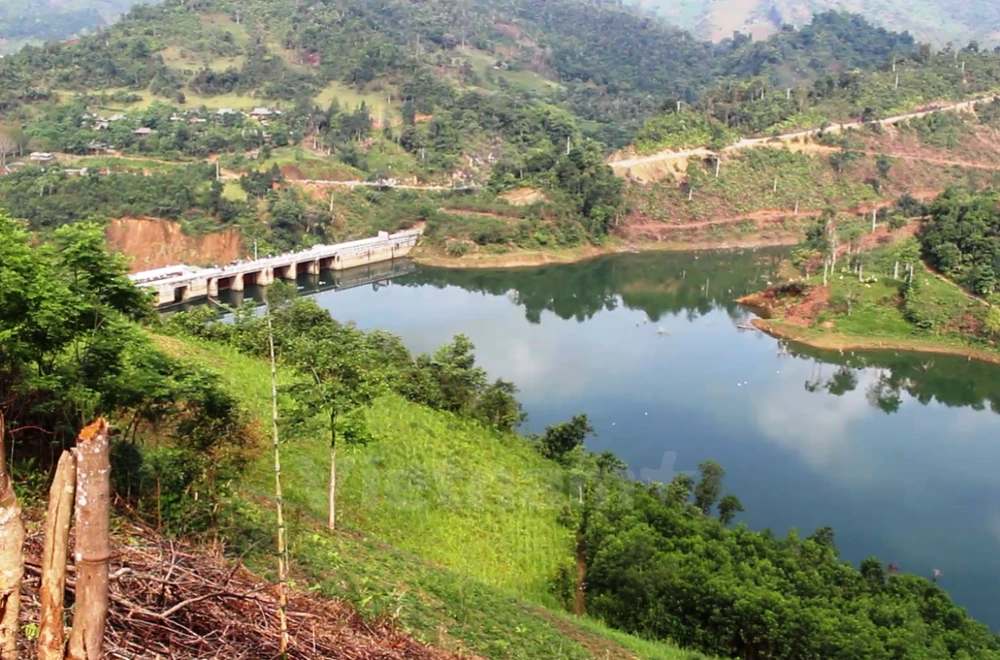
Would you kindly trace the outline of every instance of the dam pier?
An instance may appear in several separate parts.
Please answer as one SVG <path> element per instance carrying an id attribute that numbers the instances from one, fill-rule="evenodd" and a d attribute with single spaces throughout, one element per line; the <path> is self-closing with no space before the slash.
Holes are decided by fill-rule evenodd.
<path id="1" fill-rule="evenodd" d="M 381 231 L 377 237 L 330 245 L 316 245 L 306 250 L 250 260 L 241 260 L 222 267 L 202 268 L 185 265 L 177 265 L 131 274 L 130 278 L 136 285 L 154 292 L 154 305 L 159 308 L 206 298 L 216 298 L 223 289 L 241 293 L 246 286 L 268 286 L 277 278 L 295 281 L 299 274 L 319 275 L 321 271 L 338 271 L 401 259 L 409 254 L 421 234 L 421 230 L 408 230 L 391 234 Z"/>

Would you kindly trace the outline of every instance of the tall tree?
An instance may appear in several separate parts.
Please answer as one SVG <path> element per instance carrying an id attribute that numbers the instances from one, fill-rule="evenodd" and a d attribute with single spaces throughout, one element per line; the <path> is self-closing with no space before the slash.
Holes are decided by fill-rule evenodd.
<path id="1" fill-rule="evenodd" d="M 719 519 L 722 524 L 728 526 L 732 521 L 737 513 L 744 511 L 744 507 L 738 497 L 732 494 L 727 494 L 719 501 L 718 508 Z"/>
<path id="2" fill-rule="evenodd" d="M 707 515 L 718 499 L 722 490 L 722 481 L 726 473 L 719 464 L 711 460 L 706 460 L 699 464 L 700 479 L 694 488 L 695 506 Z"/>
<path id="3" fill-rule="evenodd" d="M 318 326 L 315 333 L 290 342 L 287 357 L 305 378 L 291 388 L 302 414 L 309 418 L 322 414 L 328 419 L 330 443 L 329 447 L 330 467 L 328 486 L 328 529 L 333 530 L 336 526 L 336 478 L 337 426 L 338 418 L 367 405 L 385 389 L 385 374 L 377 353 L 372 347 L 363 333 L 352 327 Z"/>
<path id="4" fill-rule="evenodd" d="M 595 432 L 585 413 L 572 417 L 570 421 L 547 427 L 540 440 L 540 447 L 543 454 L 548 457 L 558 460 L 562 460 L 573 450 L 577 447 L 582 446 L 586 438 Z"/>

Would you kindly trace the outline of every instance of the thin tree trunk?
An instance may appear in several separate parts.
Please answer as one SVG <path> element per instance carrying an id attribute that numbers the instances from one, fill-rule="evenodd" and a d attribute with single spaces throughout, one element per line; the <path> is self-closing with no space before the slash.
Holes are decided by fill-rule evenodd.
<path id="1" fill-rule="evenodd" d="M 330 531 L 335 530 L 336 510 L 336 448 L 331 445 L 330 452 L 330 462 L 329 499 L 329 508 L 328 527 Z"/>
<path id="2" fill-rule="evenodd" d="M 282 658 L 287 657 L 288 641 L 287 612 L 287 550 L 283 510 L 283 495 L 281 477 L 280 444 L 278 421 L 277 386 L 276 366 L 273 327 L 269 300 L 265 297 L 267 305 L 267 322 L 271 375 L 272 426 L 275 480 L 275 490 L 277 526 L 279 613 L 280 638 L 279 643 L 279 651 Z"/>
<path id="3" fill-rule="evenodd" d="M 331 431 L 330 454 L 330 469 L 328 499 L 328 529 L 331 531 L 335 530 L 336 520 L 336 436 L 335 413 L 331 412 L 330 419 Z"/>
<path id="4" fill-rule="evenodd" d="M 62 660 L 65 654 L 64 605 L 65 582 L 70 525 L 76 476 L 76 463 L 72 452 L 64 451 L 60 459 L 50 491 L 47 515 L 45 525 L 44 550 L 42 561 L 41 607 L 38 652 L 38 660 Z"/>
<path id="5" fill-rule="evenodd" d="M 75 557 L 77 572 L 73 624 L 70 634 L 68 660 L 100 660 L 108 607 L 109 565 L 111 550 L 109 533 L 110 480 L 109 439 L 107 420 L 100 418 L 95 422 L 81 431 L 77 440 L 76 526 Z"/>
<path id="6" fill-rule="evenodd" d="M 20 588 L 23 575 L 23 547 L 25 536 L 20 507 L 6 468 L 6 456 L 4 442 L 4 418 L 0 412 L 0 660 L 16 660 L 18 656 L 17 651 L 17 638 L 19 630 Z"/>

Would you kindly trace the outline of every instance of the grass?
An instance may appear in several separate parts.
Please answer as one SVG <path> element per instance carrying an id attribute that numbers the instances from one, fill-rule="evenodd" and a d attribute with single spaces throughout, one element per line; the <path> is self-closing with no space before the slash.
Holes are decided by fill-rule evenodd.
<path id="1" fill-rule="evenodd" d="M 556 520 L 563 503 L 553 485 L 562 474 L 560 468 L 543 459 L 519 436 L 498 437 L 477 424 L 416 405 L 393 395 L 378 400 L 367 415 L 369 428 L 379 440 L 366 446 L 341 446 L 338 456 L 338 517 L 346 526 L 361 529 L 436 564 L 447 566 L 484 583 L 539 600 L 548 599 L 548 585 L 559 567 L 573 560 L 573 534 Z M 327 507 L 328 439 L 321 425 L 317 437 L 291 437 L 284 458 L 288 501 L 315 517 L 323 518 Z M 254 414 L 265 420 L 270 406 L 269 380 L 264 363 L 216 346 L 187 342 L 183 354 L 230 377 L 227 383 Z M 257 463 L 246 485 L 260 492 L 268 492 L 274 476 L 269 456 Z"/>
<path id="2" fill-rule="evenodd" d="M 245 201 L 247 198 L 247 193 L 240 185 L 238 181 L 231 180 L 227 180 L 222 193 L 222 197 L 231 201 Z"/>
<path id="3" fill-rule="evenodd" d="M 855 170 L 841 175 L 832 169 L 827 159 L 778 148 L 762 148 L 744 151 L 722 160 L 719 177 L 715 178 L 715 162 L 691 161 L 687 166 L 686 181 L 693 186 L 692 200 L 688 200 L 686 185 L 680 185 L 671 177 L 649 186 L 632 186 L 630 190 L 636 210 L 651 219 L 667 222 L 706 221 L 768 209 L 790 211 L 798 205 L 800 211 L 821 210 L 831 204 L 846 209 L 877 200 L 879 196 L 871 186 L 865 183 L 860 162 Z"/>
<path id="4" fill-rule="evenodd" d="M 369 108 L 373 120 L 380 120 L 384 114 L 389 113 L 394 123 L 401 119 L 397 103 L 389 103 L 389 93 L 395 99 L 399 98 L 394 90 L 388 88 L 380 91 L 360 91 L 342 83 L 334 81 L 322 90 L 316 97 L 316 104 L 320 107 L 325 109 L 333 100 L 337 100 L 343 110 L 355 110 L 363 101 Z"/>
<path id="5" fill-rule="evenodd" d="M 223 71 L 229 68 L 241 69 L 245 61 L 245 56 L 223 57 L 213 57 L 206 53 L 200 53 L 189 51 L 187 49 L 171 46 L 160 52 L 167 66 L 183 71 L 188 70 L 194 71 L 207 68 L 217 71 Z"/>
<path id="6" fill-rule="evenodd" d="M 75 167 L 80 167 L 104 169 L 110 169 L 114 171 L 141 171 L 162 172 L 190 165 L 190 162 L 178 161 L 174 163 L 166 162 L 161 160 L 138 157 L 121 158 L 112 156 L 93 156 L 76 159 L 72 162 Z"/>
<path id="7" fill-rule="evenodd" d="M 200 14 L 199 19 L 203 28 L 210 31 L 229 32 L 233 37 L 233 42 L 239 46 L 246 46 L 250 41 L 250 36 L 244 25 L 238 24 L 228 15 L 224 13 L 216 13 L 212 14 Z"/>
<path id="8" fill-rule="evenodd" d="M 553 469 L 517 436 L 500 438 L 474 424 L 387 396 L 369 412 L 369 424 L 379 440 L 365 447 L 345 448 L 340 454 L 342 531 L 329 535 L 323 527 L 327 452 L 325 440 L 286 436 L 282 455 L 293 576 L 297 586 L 351 602 L 365 617 L 388 619 L 420 640 L 435 646 L 500 659 L 647 658 L 651 660 L 697 660 L 703 656 L 607 629 L 601 623 L 542 608 L 537 602 L 550 600 L 544 586 L 553 567 L 572 558 L 572 534 L 556 522 L 558 501 L 548 483 Z M 270 386 L 267 365 L 227 347 L 189 339 L 155 337 L 165 351 L 217 373 L 255 419 L 258 429 L 268 428 Z M 237 548 L 256 547 L 247 560 L 253 569 L 273 577 L 273 558 L 261 548 L 271 547 L 273 523 L 268 500 L 274 484 L 269 452 L 264 452 L 241 489 L 249 501 L 242 522 L 248 531 L 234 542 Z M 279 368 L 279 384 L 289 384 L 291 375 Z"/>
<path id="9" fill-rule="evenodd" d="M 365 158 L 369 170 L 391 177 L 399 178 L 417 174 L 420 170 L 416 157 L 400 147 L 395 142 L 379 139 L 372 147 L 365 152 Z"/>
<path id="10" fill-rule="evenodd" d="M 124 87 L 120 88 L 108 88 L 88 91 L 96 96 L 104 93 L 110 96 L 117 92 L 140 95 L 142 99 L 134 103 L 118 103 L 110 100 L 105 104 L 96 105 L 95 108 L 106 112 L 119 113 L 147 109 L 158 99 L 147 90 L 137 90 Z M 62 89 L 53 89 L 52 91 L 59 99 L 60 103 L 69 102 L 80 93 L 79 92 Z"/>
<path id="11" fill-rule="evenodd" d="M 470 48 L 459 50 L 472 66 L 474 71 L 479 75 L 483 84 L 491 88 L 496 88 L 497 84 L 490 85 L 485 78 L 488 71 L 495 82 L 504 78 L 512 87 L 531 92 L 541 94 L 562 88 L 558 83 L 548 79 L 534 71 L 524 69 L 514 70 L 498 70 L 493 68 L 499 58 L 487 52 Z"/>
<path id="12" fill-rule="evenodd" d="M 265 103 L 258 99 L 234 93 L 215 95 L 202 95 L 196 92 L 186 85 L 183 90 L 186 100 L 185 106 L 189 108 L 204 106 L 209 109 L 216 109 L 227 108 L 248 110 L 263 104 L 273 108 L 282 108 L 282 103 L 269 101 Z"/>
<path id="13" fill-rule="evenodd" d="M 378 400 L 368 415 L 369 428 L 380 440 L 364 447 L 343 447 L 339 453 L 338 515 L 345 524 L 363 530 L 434 563 L 448 567 L 486 584 L 542 601 L 548 597 L 548 585 L 559 567 L 572 561 L 573 534 L 556 521 L 562 502 L 552 484 L 559 473 L 519 437 L 499 438 L 476 424 L 418 406 L 394 396 Z M 290 453 L 288 498 L 320 517 L 326 511 L 326 471 L 320 468 L 328 464 L 328 440 L 324 437 L 297 441 L 294 453 Z M 267 465 L 258 472 L 262 483 L 268 483 Z"/>
<path id="14" fill-rule="evenodd" d="M 300 177 L 305 179 L 347 181 L 352 180 L 364 180 L 368 177 L 365 173 L 339 161 L 336 157 L 321 157 L 305 150 L 299 146 L 288 146 L 272 150 L 271 158 L 254 163 L 254 168 L 265 169 L 277 164 L 279 168 L 294 167 L 299 171 Z"/>
<path id="15" fill-rule="evenodd" d="M 905 264 L 917 253 L 913 238 L 868 252 L 862 282 L 849 268 L 837 272 L 829 281 L 829 299 L 808 327 L 797 326 L 784 322 L 784 309 L 778 310 L 774 319 L 765 323 L 771 333 L 821 348 L 879 348 L 960 354 L 991 362 L 1000 362 L 1000 355 L 984 330 L 984 320 L 991 311 L 986 304 L 954 283 L 935 274 L 918 260 L 914 261 L 913 285 L 907 290 L 905 281 L 893 278 L 895 261 L 900 260 L 900 276 L 904 276 Z M 822 276 L 813 276 L 807 281 L 814 286 L 822 285 Z"/>

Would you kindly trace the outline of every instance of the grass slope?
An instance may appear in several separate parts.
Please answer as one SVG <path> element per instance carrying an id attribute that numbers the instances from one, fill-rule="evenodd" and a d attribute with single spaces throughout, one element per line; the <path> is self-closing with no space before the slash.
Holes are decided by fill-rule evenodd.
<path id="1" fill-rule="evenodd" d="M 323 529 L 328 454 L 325 440 L 287 436 L 283 450 L 283 476 L 289 513 L 290 550 L 295 578 L 328 596 L 347 599 L 366 616 L 390 618 L 420 640 L 437 646 L 468 651 L 491 658 L 531 659 L 646 658 L 653 660 L 695 660 L 703 656 L 605 629 L 600 623 L 550 611 L 535 602 L 554 603 L 546 591 L 547 580 L 561 563 L 572 562 L 572 535 L 556 521 L 559 499 L 551 485 L 552 467 L 517 436 L 499 437 L 466 421 L 387 396 L 369 412 L 369 423 L 379 439 L 366 447 L 344 448 L 339 454 L 341 532 L 331 535 Z M 156 337 L 165 351 L 218 373 L 264 429 L 268 428 L 270 386 L 267 365 L 224 346 L 171 337 Z M 263 530 L 273 525 L 267 499 L 274 486 L 269 452 L 264 452 L 241 491 L 260 504 L 250 508 Z M 257 559 L 259 569 L 270 570 L 267 557 Z M 279 369 L 279 383 L 289 383 L 289 374 Z M 265 547 L 272 542 L 266 534 L 256 541 Z"/>

